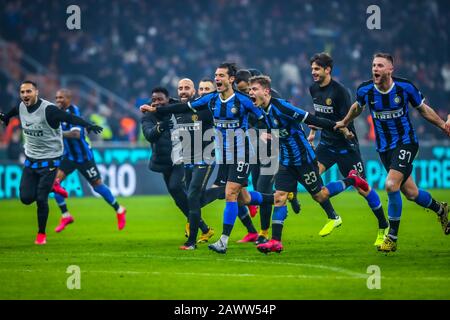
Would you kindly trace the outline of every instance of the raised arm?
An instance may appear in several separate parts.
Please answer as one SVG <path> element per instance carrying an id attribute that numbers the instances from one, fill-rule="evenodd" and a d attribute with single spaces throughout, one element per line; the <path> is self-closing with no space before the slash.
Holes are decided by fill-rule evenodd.
<path id="1" fill-rule="evenodd" d="M 9 123 L 9 121 L 11 118 L 19 115 L 19 107 L 17 106 L 13 108 L 8 112 L 6 114 L 2 112 L 0 112 L 0 121 L 4 123 L 6 127 Z"/>
<path id="2" fill-rule="evenodd" d="M 365 107 L 361 106 L 358 102 L 355 102 L 350 108 L 347 114 L 344 118 L 343 120 L 336 122 L 334 129 L 338 129 L 346 127 L 356 118 L 363 112 L 364 108 Z"/>
<path id="3" fill-rule="evenodd" d="M 79 125 L 86 128 L 88 132 L 93 132 L 97 134 L 101 133 L 103 129 L 102 127 L 88 122 L 78 116 L 72 115 L 56 107 L 57 106 L 49 105 L 46 110 L 46 117 L 48 122 L 52 128 L 58 128 L 61 122 L 66 122 L 75 125 Z"/>
<path id="4" fill-rule="evenodd" d="M 442 119 L 440 117 L 432 108 L 425 103 L 422 103 L 419 107 L 415 108 L 418 110 L 422 117 L 443 131 L 446 135 L 450 136 L 450 115 L 448 116 L 447 123 Z"/>

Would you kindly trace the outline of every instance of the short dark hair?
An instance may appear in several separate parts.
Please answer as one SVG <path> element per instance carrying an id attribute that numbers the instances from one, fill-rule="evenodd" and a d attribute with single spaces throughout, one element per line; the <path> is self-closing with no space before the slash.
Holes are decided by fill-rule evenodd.
<path id="1" fill-rule="evenodd" d="M 329 66 L 332 71 L 333 67 L 333 60 L 331 56 L 327 53 L 324 52 L 320 53 L 316 53 L 310 60 L 310 64 L 316 63 L 316 64 L 325 69 Z"/>
<path id="2" fill-rule="evenodd" d="M 210 82 L 214 84 L 214 81 L 211 79 L 207 77 L 205 77 L 201 79 L 200 82 Z"/>
<path id="3" fill-rule="evenodd" d="M 254 83 L 258 83 L 259 84 L 264 88 L 271 89 L 271 79 L 269 76 L 263 75 L 257 75 L 259 76 L 254 76 L 249 79 L 250 84 Z"/>
<path id="4" fill-rule="evenodd" d="M 252 75 L 248 70 L 244 69 L 241 69 L 236 72 L 235 84 L 236 83 L 237 84 L 243 81 L 248 83 L 250 78 Z"/>
<path id="5" fill-rule="evenodd" d="M 394 65 L 394 59 L 392 55 L 388 53 L 379 52 L 374 54 L 373 58 L 383 58 L 391 62 L 392 65 Z"/>
<path id="6" fill-rule="evenodd" d="M 226 68 L 230 77 L 236 77 L 237 67 L 236 63 L 232 62 L 223 62 L 217 67 L 220 68 Z"/>
<path id="7" fill-rule="evenodd" d="M 249 73 L 250 71 L 251 76 L 257 76 L 262 75 L 262 73 L 259 69 L 253 68 L 248 69 Z"/>
<path id="8" fill-rule="evenodd" d="M 153 88 L 151 92 L 152 94 L 155 93 L 161 93 L 165 95 L 167 97 L 169 97 L 169 93 L 167 89 L 163 87 L 157 87 Z"/>
<path id="9" fill-rule="evenodd" d="M 22 82 L 21 85 L 26 84 L 30 84 L 36 89 L 38 88 L 37 84 L 34 82 L 30 80 L 26 80 Z"/>

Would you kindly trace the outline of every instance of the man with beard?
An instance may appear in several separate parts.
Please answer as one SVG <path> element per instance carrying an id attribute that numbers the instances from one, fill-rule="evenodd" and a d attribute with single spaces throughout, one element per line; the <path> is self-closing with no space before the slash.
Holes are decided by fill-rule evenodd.
<path id="1" fill-rule="evenodd" d="M 358 116 L 362 113 L 364 107 L 368 104 L 374 124 L 376 136 L 376 149 L 385 168 L 388 173 L 385 184 L 385 188 L 388 195 L 388 206 L 389 232 L 384 241 L 378 248 L 379 251 L 388 252 L 394 252 L 397 248 L 398 233 L 402 211 L 402 192 L 408 200 L 415 202 L 422 207 L 430 209 L 436 213 L 445 235 L 450 234 L 450 227 L 448 221 L 448 213 L 449 209 L 447 203 L 435 201 L 429 192 L 419 189 L 411 176 L 413 168 L 413 162 L 418 152 L 418 139 L 409 117 L 409 104 L 419 112 L 421 116 L 441 130 L 445 135 L 450 136 L 450 117 L 446 122 L 438 116 L 434 110 L 427 104 L 421 92 L 415 87 L 413 83 L 405 79 L 393 77 L 394 67 L 394 58 L 388 53 L 375 53 L 372 64 L 372 79 L 361 84 L 357 89 L 356 100 L 343 120 L 338 122 L 335 128 L 343 128 L 347 126 Z"/>
<path id="2" fill-rule="evenodd" d="M 46 227 L 49 211 L 48 196 L 52 189 L 64 150 L 61 123 L 64 122 L 85 127 L 88 132 L 100 133 L 102 128 L 87 122 L 81 118 L 64 112 L 50 102 L 40 98 L 36 83 L 29 81 L 23 81 L 20 86 L 20 97 L 22 101 L 19 106 L 15 107 L 6 114 L 0 112 L 0 121 L 7 125 L 12 117 L 19 116 L 21 121 L 24 139 L 24 147 L 26 158 L 20 184 L 20 198 L 22 203 L 29 205 L 36 201 L 37 207 L 38 233 L 34 244 L 41 245 L 46 244 Z"/>

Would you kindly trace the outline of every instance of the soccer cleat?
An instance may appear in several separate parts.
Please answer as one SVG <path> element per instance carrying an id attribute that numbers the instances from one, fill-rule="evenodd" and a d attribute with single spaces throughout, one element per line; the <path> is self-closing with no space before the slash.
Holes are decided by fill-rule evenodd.
<path id="1" fill-rule="evenodd" d="M 178 248 L 181 250 L 193 250 L 197 249 L 197 248 L 196 244 L 190 244 L 186 243 Z"/>
<path id="2" fill-rule="evenodd" d="M 258 239 L 258 233 L 254 232 L 256 233 L 249 233 L 240 240 L 236 241 L 239 243 L 243 243 L 254 242 Z"/>
<path id="3" fill-rule="evenodd" d="M 188 221 L 185 226 L 185 237 L 188 238 L 190 234 L 190 225 Z"/>
<path id="4" fill-rule="evenodd" d="M 319 235 L 323 237 L 324 237 L 330 234 L 336 228 L 342 225 L 342 220 L 340 216 L 339 215 L 337 219 L 328 219 L 328 221 L 322 229 L 320 230 Z"/>
<path id="5" fill-rule="evenodd" d="M 294 212 L 294 213 L 298 214 L 301 210 L 301 206 L 297 198 L 296 193 L 292 192 L 289 192 L 288 195 L 288 199 L 290 203 L 291 207 Z"/>
<path id="6" fill-rule="evenodd" d="M 446 235 L 450 234 L 450 227 L 448 219 L 449 208 L 447 203 L 445 202 L 441 202 L 442 212 L 439 216 L 438 214 L 438 221 L 440 222 L 443 229 L 445 235 Z"/>
<path id="7" fill-rule="evenodd" d="M 122 213 L 116 213 L 118 226 L 118 230 L 121 230 L 125 227 L 126 223 L 126 209 L 125 207 L 121 207 L 122 211 Z"/>
<path id="8" fill-rule="evenodd" d="M 73 223 L 74 221 L 73 217 L 70 215 L 66 216 L 68 217 L 62 217 L 60 220 L 60 224 L 55 228 L 55 232 L 59 232 L 58 233 L 65 229 L 67 225 Z"/>
<path id="9" fill-rule="evenodd" d="M 386 228 L 384 229 L 379 229 L 377 235 L 376 241 L 374 242 L 374 246 L 380 246 L 383 242 L 388 233 L 389 229 L 390 228 Z"/>
<path id="10" fill-rule="evenodd" d="M 269 241 L 269 237 L 268 230 L 260 230 L 257 240 L 255 241 L 255 245 L 257 245 L 265 243 Z"/>
<path id="11" fill-rule="evenodd" d="M 258 206 L 254 205 L 247 205 L 248 209 L 249 209 L 249 213 L 251 217 L 252 218 L 253 218 L 257 215 L 258 211 Z"/>
<path id="12" fill-rule="evenodd" d="M 377 247 L 378 251 L 387 252 L 395 252 L 397 249 L 397 242 L 390 237 L 391 236 L 386 236 L 384 240 L 381 244 L 381 245 Z"/>
<path id="13" fill-rule="evenodd" d="M 275 252 L 279 253 L 283 250 L 283 246 L 281 242 L 281 241 L 276 240 L 272 239 L 267 242 L 262 244 L 257 245 L 257 247 L 258 251 L 259 251 L 266 254 L 270 252 Z"/>
<path id="14" fill-rule="evenodd" d="M 208 247 L 209 249 L 221 254 L 225 254 L 227 250 L 227 248 L 225 244 L 219 239 L 218 241 L 212 244 L 208 245 Z"/>
<path id="15" fill-rule="evenodd" d="M 35 244 L 40 245 L 45 245 L 46 243 L 46 234 L 44 233 L 38 233 L 35 241 Z"/>
<path id="16" fill-rule="evenodd" d="M 353 178 L 355 182 L 354 186 L 361 189 L 366 192 L 369 190 L 369 186 L 367 182 L 360 176 L 357 170 L 351 170 L 348 175 L 347 178 Z"/>
<path id="17" fill-rule="evenodd" d="M 55 179 L 55 180 L 53 184 L 52 191 L 60 195 L 64 198 L 68 198 L 68 192 L 61 186 L 60 181 L 59 179 Z"/>
<path id="18" fill-rule="evenodd" d="M 214 234 L 214 229 L 210 227 L 206 233 L 202 233 L 197 242 L 198 243 L 204 243 L 208 242 L 208 241 Z"/>

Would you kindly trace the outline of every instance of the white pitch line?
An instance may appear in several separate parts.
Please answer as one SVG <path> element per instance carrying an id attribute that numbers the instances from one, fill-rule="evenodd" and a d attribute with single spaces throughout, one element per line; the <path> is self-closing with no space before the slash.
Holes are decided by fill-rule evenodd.
<path id="1" fill-rule="evenodd" d="M 81 273 L 96 273 L 128 275 L 144 275 L 167 276 L 175 275 L 178 276 L 211 277 L 253 277 L 262 278 L 260 277 L 269 278 L 286 278 L 309 279 L 354 279 L 354 277 L 348 277 L 325 275 L 298 275 L 288 274 L 280 275 L 258 274 L 252 274 L 244 273 L 246 274 L 232 273 L 199 273 L 177 272 L 170 273 L 166 272 L 160 272 L 152 271 L 154 272 L 146 271 L 121 271 L 99 270 L 82 270 Z M 40 269 L 15 269 L 17 270 L 0 269 L 0 272 L 12 272 L 37 273 L 48 272 L 48 270 Z"/>
<path id="2" fill-rule="evenodd" d="M 199 261 L 211 261 L 211 259 L 221 262 L 231 262 L 244 263 L 261 264 L 278 265 L 285 266 L 287 265 L 296 267 L 311 268 L 326 270 L 333 272 L 341 273 L 354 278 L 367 278 L 367 274 L 359 273 L 343 268 L 336 267 L 323 265 L 319 264 L 313 264 L 297 263 L 281 261 L 280 262 L 272 261 L 255 260 L 243 259 L 236 258 L 224 259 L 204 257 L 185 257 L 181 256 L 177 257 L 173 256 L 149 255 L 125 255 L 121 254 L 101 253 L 79 253 L 75 254 L 65 253 L 57 253 L 53 252 L 48 254 L 61 255 L 84 255 L 95 256 L 114 257 L 121 256 L 129 258 L 144 258 L 165 259 L 176 260 Z"/>

